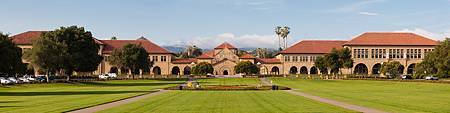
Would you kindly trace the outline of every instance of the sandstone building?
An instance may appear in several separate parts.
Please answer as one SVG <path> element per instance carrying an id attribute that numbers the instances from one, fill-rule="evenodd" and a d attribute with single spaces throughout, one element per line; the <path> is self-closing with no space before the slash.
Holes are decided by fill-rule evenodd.
<path id="1" fill-rule="evenodd" d="M 401 62 L 402 65 L 401 70 L 404 74 L 412 74 L 415 64 L 421 62 L 427 52 L 433 51 L 434 46 L 438 44 L 438 42 L 420 35 L 409 33 L 377 32 L 368 32 L 360 35 L 350 40 L 303 40 L 284 50 L 279 52 L 274 58 L 258 58 L 248 54 L 238 55 L 238 48 L 226 42 L 209 51 L 205 51 L 203 54 L 196 58 L 189 58 L 183 59 L 175 58 L 174 54 L 145 38 L 141 38 L 134 40 L 99 40 L 95 39 L 100 46 L 99 54 L 104 55 L 104 59 L 100 64 L 97 71 L 93 74 L 110 73 L 125 73 L 130 71 L 126 69 L 119 69 L 109 64 L 109 57 L 114 49 L 120 48 L 124 45 L 129 43 L 134 44 L 140 44 L 146 49 L 149 54 L 149 60 L 154 61 L 153 67 L 147 70 L 139 70 L 144 75 L 190 75 L 192 67 L 201 62 L 207 62 L 213 64 L 215 75 L 235 75 L 234 67 L 238 62 L 245 61 L 249 61 L 257 64 L 260 68 L 260 74 L 323 74 L 313 65 L 316 58 L 330 52 L 334 48 L 339 49 L 344 48 L 348 48 L 352 51 L 352 55 L 354 62 L 354 68 L 348 69 L 344 69 L 343 73 L 350 74 L 365 74 L 376 75 L 380 74 L 381 63 L 391 60 Z M 12 36 L 12 39 L 24 52 L 32 48 L 31 42 L 34 38 L 38 38 L 43 31 L 30 31 Z"/>

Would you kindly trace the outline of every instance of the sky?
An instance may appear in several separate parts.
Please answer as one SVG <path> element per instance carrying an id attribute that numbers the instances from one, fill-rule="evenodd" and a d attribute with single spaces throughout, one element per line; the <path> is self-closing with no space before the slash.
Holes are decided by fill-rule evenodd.
<path id="1" fill-rule="evenodd" d="M 0 32 L 8 33 L 13 35 L 27 31 L 40 31 L 53 30 L 63 26 L 77 25 L 91 31 L 97 39 L 109 39 L 114 36 L 120 39 L 134 40 L 142 36 L 160 45 L 196 45 L 202 48 L 212 48 L 223 42 L 229 42 L 238 47 L 254 47 L 277 48 L 278 39 L 273 31 L 276 26 L 289 26 L 291 31 L 288 37 L 289 46 L 302 40 L 349 40 L 354 37 L 365 32 L 412 32 L 438 40 L 450 35 L 450 0 L 2 0 L 0 10 Z"/>

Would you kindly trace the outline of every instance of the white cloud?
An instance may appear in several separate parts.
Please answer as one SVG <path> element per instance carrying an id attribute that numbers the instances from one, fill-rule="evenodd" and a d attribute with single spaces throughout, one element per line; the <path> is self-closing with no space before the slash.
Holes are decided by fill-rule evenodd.
<path id="1" fill-rule="evenodd" d="M 450 37 L 450 30 L 448 30 L 442 33 L 439 33 L 431 32 L 421 28 L 416 28 L 412 29 L 405 29 L 394 31 L 395 32 L 406 32 L 415 33 L 423 36 L 428 37 L 435 40 L 442 40 L 446 37 Z"/>
<path id="2" fill-rule="evenodd" d="M 224 33 L 216 36 L 210 37 L 197 37 L 192 40 L 186 42 L 189 44 L 192 44 L 202 48 L 213 48 L 217 46 L 222 43 L 226 42 L 230 43 L 239 48 L 249 47 L 262 48 L 276 48 L 277 46 L 278 38 L 274 35 L 255 35 L 257 34 L 247 35 L 237 36 L 232 33 Z"/>
<path id="3" fill-rule="evenodd" d="M 353 12 L 358 11 L 372 4 L 383 2 L 388 1 L 386 0 L 360 0 L 360 1 L 353 3 L 345 5 L 334 10 L 332 11 L 337 12 Z"/>
<path id="4" fill-rule="evenodd" d="M 373 16 L 378 16 L 379 14 L 378 13 L 370 12 L 359 12 L 358 14 L 362 15 Z"/>

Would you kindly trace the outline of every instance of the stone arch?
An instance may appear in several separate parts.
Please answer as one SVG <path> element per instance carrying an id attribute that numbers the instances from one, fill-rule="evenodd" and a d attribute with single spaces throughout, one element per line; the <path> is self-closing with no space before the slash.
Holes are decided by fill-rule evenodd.
<path id="1" fill-rule="evenodd" d="M 145 68 L 143 69 L 142 70 L 142 74 L 150 74 L 150 68 Z"/>
<path id="2" fill-rule="evenodd" d="M 381 68 L 381 64 L 380 63 L 376 63 L 372 68 L 372 74 L 376 75 L 379 74 L 380 74 Z"/>
<path id="3" fill-rule="evenodd" d="M 267 67 L 265 66 L 261 66 L 260 69 L 260 74 L 269 74 L 269 71 Z"/>
<path id="4" fill-rule="evenodd" d="M 279 69 L 277 66 L 273 66 L 275 67 L 272 67 L 271 72 L 271 74 L 279 75 L 280 74 Z"/>
<path id="5" fill-rule="evenodd" d="M 121 67 L 120 69 L 120 73 L 123 74 L 129 74 L 129 69 L 127 68 Z"/>
<path id="6" fill-rule="evenodd" d="M 410 64 L 407 69 L 407 74 L 414 74 L 415 70 L 414 69 L 416 64 L 414 63 L 412 64 Z"/>
<path id="7" fill-rule="evenodd" d="M 228 70 L 223 70 L 223 75 L 229 75 L 229 74 Z"/>
<path id="8" fill-rule="evenodd" d="M 405 67 L 402 65 L 401 64 L 398 68 L 398 70 L 399 74 L 403 74 L 404 72 Z"/>
<path id="9" fill-rule="evenodd" d="M 300 74 L 308 74 L 308 70 L 307 67 L 303 66 L 300 68 Z"/>
<path id="10" fill-rule="evenodd" d="M 328 68 L 324 68 L 323 70 L 320 70 L 321 74 L 328 74 Z"/>
<path id="11" fill-rule="evenodd" d="M 310 74 L 318 74 L 318 69 L 314 66 L 310 68 Z M 305 68 L 306 68 L 306 67 L 305 66 Z"/>
<path id="12" fill-rule="evenodd" d="M 298 71 L 296 66 L 292 66 L 289 71 L 289 74 L 297 74 Z"/>
<path id="13" fill-rule="evenodd" d="M 180 73 L 180 68 L 177 66 L 176 66 L 172 67 L 172 69 L 171 74 L 174 75 L 179 75 Z"/>
<path id="14" fill-rule="evenodd" d="M 184 68 L 183 75 L 190 75 L 191 73 L 191 68 L 188 66 L 187 66 Z"/>
<path id="15" fill-rule="evenodd" d="M 362 63 L 360 63 L 355 66 L 354 74 L 368 74 L 368 69 L 366 65 Z"/>
<path id="16" fill-rule="evenodd" d="M 157 66 L 155 66 L 155 68 L 154 66 L 152 71 L 154 75 L 161 75 L 161 68 Z"/>

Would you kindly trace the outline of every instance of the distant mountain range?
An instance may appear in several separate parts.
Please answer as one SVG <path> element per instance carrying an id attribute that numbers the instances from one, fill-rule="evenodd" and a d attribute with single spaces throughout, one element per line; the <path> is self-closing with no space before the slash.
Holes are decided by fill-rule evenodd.
<path id="1" fill-rule="evenodd" d="M 168 50 L 173 53 L 179 53 L 184 51 L 186 47 L 187 46 L 183 46 L 177 45 L 175 46 L 161 46 L 164 48 L 167 50 Z M 239 48 L 239 50 L 243 50 L 249 52 L 254 50 L 257 48 Z M 210 49 L 206 49 L 202 48 L 204 52 L 205 51 L 212 50 Z M 269 48 L 270 51 L 272 51 L 276 49 Z"/>

